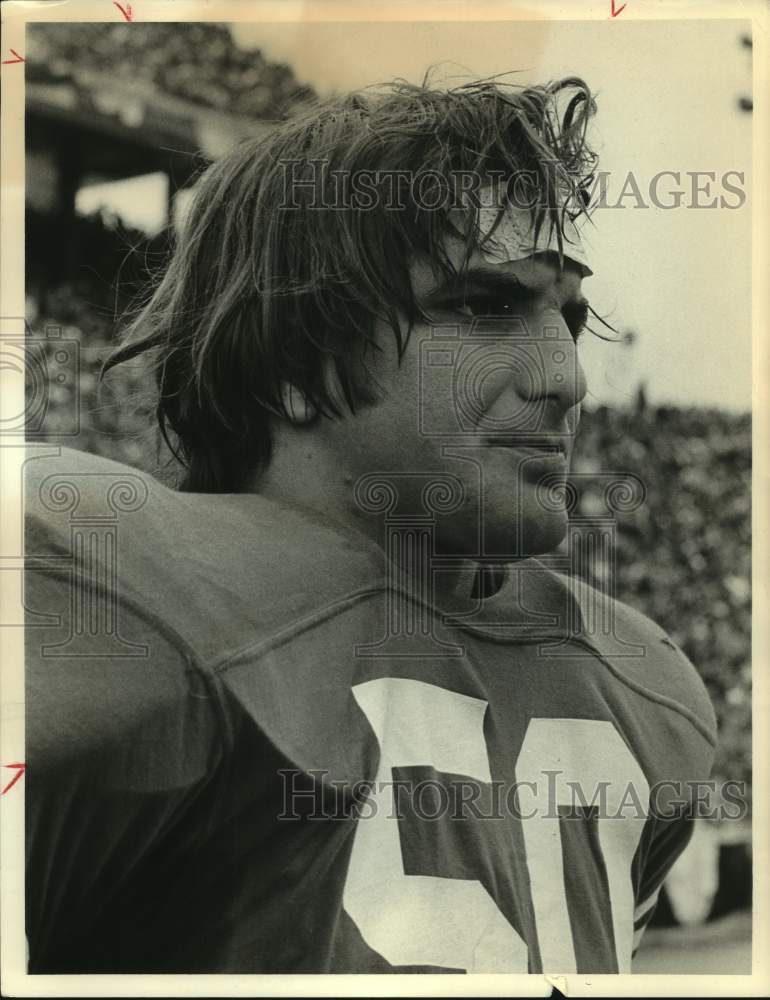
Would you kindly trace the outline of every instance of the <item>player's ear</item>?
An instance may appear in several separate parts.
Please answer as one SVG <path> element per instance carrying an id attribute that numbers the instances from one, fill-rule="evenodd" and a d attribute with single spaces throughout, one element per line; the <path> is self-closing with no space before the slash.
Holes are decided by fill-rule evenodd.
<path id="1" fill-rule="evenodd" d="M 288 382 L 281 382 L 281 401 L 288 420 L 294 425 L 301 426 L 312 423 L 318 415 L 317 407 L 309 400 L 303 391 L 293 384 Z"/>

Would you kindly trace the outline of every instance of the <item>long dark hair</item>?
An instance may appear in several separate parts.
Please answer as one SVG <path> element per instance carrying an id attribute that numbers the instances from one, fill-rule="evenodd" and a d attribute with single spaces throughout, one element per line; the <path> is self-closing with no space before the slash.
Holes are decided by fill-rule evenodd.
<path id="1" fill-rule="evenodd" d="M 422 253 L 445 275 L 454 270 L 442 245 L 448 231 L 459 232 L 449 215 L 451 198 L 437 209 L 431 186 L 458 174 L 527 178 L 536 233 L 545 225 L 561 239 L 564 216 L 586 212 L 585 195 L 597 159 L 586 141 L 586 127 L 596 106 L 586 85 L 575 77 L 544 86 L 524 88 L 493 79 L 444 90 L 401 82 L 320 103 L 302 116 L 276 125 L 266 136 L 247 140 L 204 173 L 166 271 L 128 326 L 122 344 L 107 362 L 106 369 L 145 353 L 152 359 L 157 385 L 157 417 L 163 434 L 187 469 L 181 489 L 203 492 L 235 492 L 271 458 L 271 419 L 285 414 L 280 387 L 287 382 L 297 387 L 323 416 L 339 416 L 342 403 L 352 411 L 376 398 L 365 369 L 376 319 L 390 323 L 401 355 L 418 312 L 409 277 L 409 264 Z M 419 204 L 408 184 L 394 195 L 394 180 L 403 174 L 424 176 Z M 468 257 L 479 237 L 472 224 L 463 228 Z M 343 178 L 368 177 L 366 192 L 354 191 Z M 339 392 L 329 392 L 329 360 L 336 374 Z"/>

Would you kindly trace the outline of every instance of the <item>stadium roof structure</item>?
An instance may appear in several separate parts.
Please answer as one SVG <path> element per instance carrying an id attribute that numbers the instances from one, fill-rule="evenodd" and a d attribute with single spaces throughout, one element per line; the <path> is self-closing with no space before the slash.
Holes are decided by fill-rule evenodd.
<path id="1" fill-rule="evenodd" d="M 270 130 L 272 122 L 225 113 L 179 97 L 158 92 L 147 81 L 115 79 L 102 72 L 90 74 L 88 82 L 33 73 L 27 83 L 26 130 L 28 147 L 32 149 L 66 147 L 61 150 L 66 160 L 77 159 L 79 179 L 111 179 L 126 178 L 159 170 L 167 174 L 174 189 L 186 186 L 207 162 L 228 151 L 241 138 Z"/>
<path id="2" fill-rule="evenodd" d="M 119 180 L 160 171 L 168 176 L 169 199 L 179 188 L 188 186 L 208 162 L 225 153 L 241 138 L 267 131 L 298 104 L 314 97 L 313 89 L 297 81 L 289 65 L 269 61 L 259 49 L 246 51 L 235 44 L 227 25 L 215 23 L 94 23 L 80 24 L 41 23 L 29 26 L 26 57 L 26 125 L 29 189 L 36 184 L 40 203 L 61 216 L 72 212 L 76 190 L 88 184 Z"/>

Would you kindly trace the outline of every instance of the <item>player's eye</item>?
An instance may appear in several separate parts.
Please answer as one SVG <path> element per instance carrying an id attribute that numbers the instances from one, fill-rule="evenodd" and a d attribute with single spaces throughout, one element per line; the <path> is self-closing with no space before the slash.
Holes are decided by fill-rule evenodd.
<path id="1" fill-rule="evenodd" d="M 481 296 L 468 297 L 456 307 L 458 312 L 469 317 L 520 317 L 522 313 L 521 302 L 509 297 L 497 295 L 485 295 Z"/>
<path id="2" fill-rule="evenodd" d="M 466 298 L 455 307 L 457 312 L 468 317 L 505 318 L 523 318 L 524 306 L 520 298 L 509 296 L 485 294 Z M 574 341 L 578 341 L 584 331 L 588 320 L 589 306 L 586 300 L 567 302 L 562 309 L 562 315 Z"/>

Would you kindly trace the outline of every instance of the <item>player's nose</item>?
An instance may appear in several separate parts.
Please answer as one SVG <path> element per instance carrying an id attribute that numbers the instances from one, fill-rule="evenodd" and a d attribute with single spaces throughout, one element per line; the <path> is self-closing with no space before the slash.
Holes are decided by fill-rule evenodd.
<path id="1" fill-rule="evenodd" d="M 580 361 L 575 340 L 562 316 L 552 314 L 543 320 L 535 330 L 530 329 L 532 349 L 528 350 L 527 363 L 519 367 L 516 377 L 516 391 L 521 398 L 539 402 L 546 399 L 557 405 L 560 411 L 565 412 L 581 403 L 587 392 L 586 376 Z"/>

